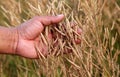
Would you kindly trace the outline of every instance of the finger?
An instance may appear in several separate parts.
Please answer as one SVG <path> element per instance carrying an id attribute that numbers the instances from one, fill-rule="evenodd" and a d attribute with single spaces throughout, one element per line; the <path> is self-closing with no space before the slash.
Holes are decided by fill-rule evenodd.
<path id="1" fill-rule="evenodd" d="M 77 34 L 77 36 L 78 37 L 74 40 L 76 44 L 80 44 L 81 43 L 81 39 L 79 38 L 78 38 L 80 34 L 81 36 L 82 30 L 81 28 L 78 28 L 77 24 L 74 22 L 70 22 L 70 25 L 72 29 L 73 29 L 75 34 Z M 64 26 L 65 26 L 65 25 L 64 24 Z"/>
<path id="2" fill-rule="evenodd" d="M 78 34 L 81 34 L 82 33 L 82 29 L 80 28 L 78 28 L 77 31 Z"/>
<path id="3" fill-rule="evenodd" d="M 41 37 L 38 39 L 40 40 L 36 39 L 36 49 L 38 50 L 36 50 L 39 57 L 43 57 L 43 58 L 48 55 L 48 47 L 43 41 Z"/>
<path id="4" fill-rule="evenodd" d="M 74 22 L 70 22 L 70 25 L 72 28 L 76 26 L 77 24 Z"/>
<path id="5" fill-rule="evenodd" d="M 78 44 L 80 44 L 81 43 L 81 39 L 79 35 L 78 37 L 77 35 L 77 39 L 75 39 L 75 43 Z M 80 36 L 81 35 L 82 31 L 79 27 L 77 30 L 77 32 Z"/>
<path id="6" fill-rule="evenodd" d="M 79 39 L 75 40 L 76 45 L 77 44 L 80 44 L 82 42 L 80 41 L 82 40 Z"/>
<path id="7" fill-rule="evenodd" d="M 83 33 L 82 32 L 82 29 L 80 28 L 78 28 L 77 23 L 73 22 L 70 22 L 71 29 L 72 28 L 75 30 L 77 27 L 77 31 L 75 31 L 79 34 Z"/>
<path id="8" fill-rule="evenodd" d="M 72 53 L 72 49 L 68 48 L 65 48 L 64 50 L 64 54 Z"/>
<path id="9" fill-rule="evenodd" d="M 48 25 L 55 24 L 60 22 L 64 19 L 64 15 L 62 13 L 61 15 L 53 16 L 39 16 L 34 18 L 38 19 L 43 25 L 47 26 Z"/>

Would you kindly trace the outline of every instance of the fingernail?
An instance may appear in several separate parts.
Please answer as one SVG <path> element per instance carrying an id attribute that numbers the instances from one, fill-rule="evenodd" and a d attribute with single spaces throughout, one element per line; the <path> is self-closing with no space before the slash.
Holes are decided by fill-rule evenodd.
<path id="1" fill-rule="evenodd" d="M 62 14 L 56 16 L 60 17 L 65 16 Z"/>

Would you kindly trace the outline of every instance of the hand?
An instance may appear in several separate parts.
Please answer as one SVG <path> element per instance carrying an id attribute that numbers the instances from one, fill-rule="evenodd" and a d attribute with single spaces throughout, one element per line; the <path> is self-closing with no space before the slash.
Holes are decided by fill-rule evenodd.
<path id="1" fill-rule="evenodd" d="M 40 34 L 43 30 L 45 26 L 58 23 L 64 19 L 64 15 L 59 15 L 57 16 L 37 16 L 33 18 L 28 21 L 27 21 L 16 28 L 18 33 L 19 39 L 18 37 L 18 42 L 16 50 L 16 54 L 24 57 L 31 58 L 38 58 L 37 53 L 35 49 L 35 44 L 39 43 L 40 46 L 39 46 L 41 50 L 43 55 L 47 54 L 48 49 L 46 45 L 45 47 L 45 45 L 40 39 L 41 35 L 40 37 Z M 49 36 L 48 39 L 51 39 L 51 36 Z"/>

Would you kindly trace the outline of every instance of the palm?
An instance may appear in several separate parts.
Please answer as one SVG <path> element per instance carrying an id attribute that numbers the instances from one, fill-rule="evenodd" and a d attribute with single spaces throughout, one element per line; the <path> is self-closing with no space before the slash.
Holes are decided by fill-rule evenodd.
<path id="1" fill-rule="evenodd" d="M 29 58 L 33 57 L 33 58 L 37 56 L 36 52 L 34 47 L 36 46 L 34 46 L 35 42 L 34 40 L 25 40 L 21 38 L 19 42 L 19 45 L 17 46 L 19 46 L 17 50 L 17 52 L 21 52 L 17 54 L 24 56 L 25 57 L 31 57 Z"/>
<path id="2" fill-rule="evenodd" d="M 48 49 L 47 45 L 44 44 L 40 39 L 41 38 L 36 37 L 36 38 L 31 40 L 29 39 L 20 38 L 19 44 L 18 47 L 19 45 L 18 52 L 20 52 L 19 56 L 20 55 L 21 55 L 25 57 L 34 58 L 36 58 L 37 54 L 36 48 L 34 47 L 38 47 L 42 54 L 45 55 L 47 54 Z M 39 35 L 39 37 L 40 37 L 40 36 Z"/>
<path id="3" fill-rule="evenodd" d="M 20 26 L 19 27 L 20 31 L 18 31 L 19 33 L 19 41 L 18 45 L 17 50 L 18 53 L 16 53 L 25 57 L 34 58 L 36 58 L 37 54 L 35 47 L 36 44 L 38 47 L 38 44 L 41 50 L 44 45 L 42 42 L 41 43 L 39 38 L 40 36 L 39 35 L 41 31 L 42 33 L 43 27 L 42 23 L 37 20 L 34 19 L 36 18 L 32 19 L 24 23 Z"/>

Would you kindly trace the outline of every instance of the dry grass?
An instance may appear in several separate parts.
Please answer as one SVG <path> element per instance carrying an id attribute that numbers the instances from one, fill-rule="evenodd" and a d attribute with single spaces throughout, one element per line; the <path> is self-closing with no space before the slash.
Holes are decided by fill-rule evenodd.
<path id="1" fill-rule="evenodd" d="M 3 55 L 0 56 L 0 76 L 3 77 L 9 77 L 7 76 L 14 77 L 67 77 L 119 77 L 120 75 L 120 43 L 119 38 L 120 40 L 120 0 L 33 0 L 28 0 L 30 1 L 24 0 L 4 0 L 6 1 L 1 1 L 0 12 L 1 15 L 0 20 L 1 25 L 4 25 L 9 27 L 18 25 L 34 16 L 39 15 L 51 15 L 64 14 L 66 18 L 63 22 L 56 25 L 59 25 L 59 27 L 53 26 L 55 27 L 46 27 L 46 28 L 43 35 L 44 42 L 49 45 L 49 49 L 49 52 L 54 52 L 46 58 L 43 57 L 38 60 L 30 60 L 19 57 L 14 57 Z M 49 30 L 55 31 L 54 32 L 57 38 L 53 40 L 53 43 L 57 40 L 59 45 L 55 47 L 52 45 L 50 45 L 48 43 L 45 37 L 48 33 Z M 67 49 L 70 49 L 74 52 L 66 55 L 62 54 L 62 52 Z M 82 28 L 83 32 L 81 35 L 77 34 L 76 32 L 76 28 Z M 75 44 L 74 40 L 80 38 L 82 41 L 80 45 Z M 77 23 L 75 27 L 74 28 L 70 26 L 70 21 Z M 62 27 L 62 23 L 65 24 L 67 25 L 63 26 Z M 54 54 L 60 56 L 53 56 Z"/>

